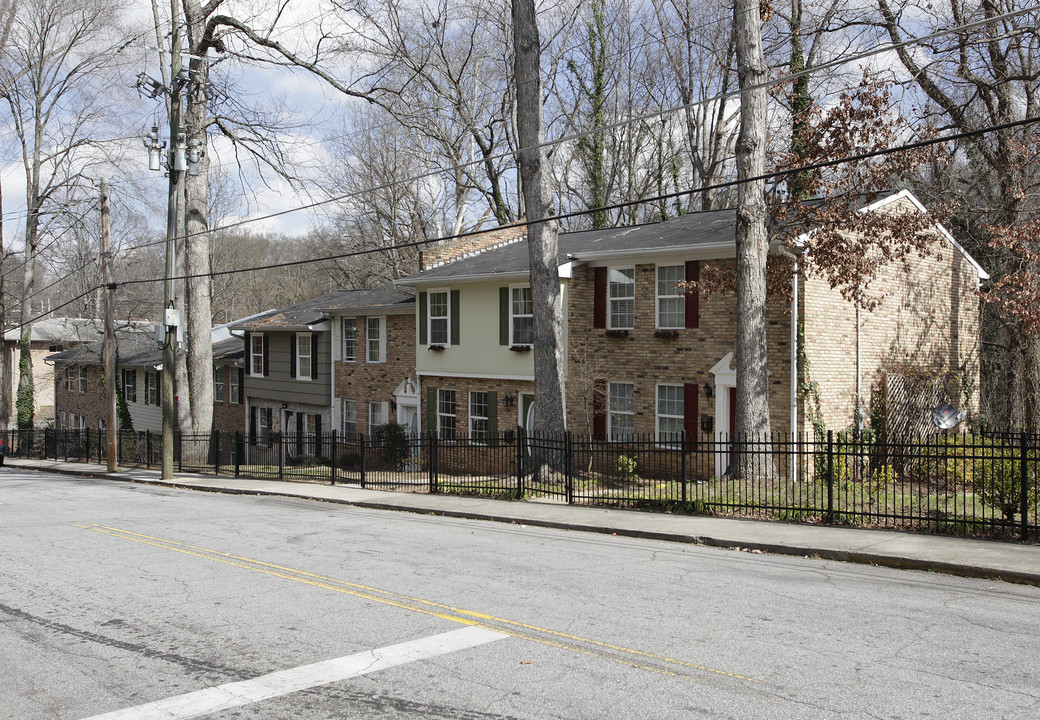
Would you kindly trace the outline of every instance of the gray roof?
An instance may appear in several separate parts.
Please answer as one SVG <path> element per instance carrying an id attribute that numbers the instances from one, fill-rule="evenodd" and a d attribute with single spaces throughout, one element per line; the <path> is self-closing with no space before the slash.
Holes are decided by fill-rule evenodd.
<path id="1" fill-rule="evenodd" d="M 118 347 L 117 352 L 119 364 L 125 366 L 154 367 L 162 364 L 162 350 L 158 347 L 153 334 L 136 332 L 123 335 L 117 338 Z M 103 361 L 103 342 L 93 342 L 47 356 L 46 360 L 50 362 L 61 362 L 82 365 L 100 365 Z"/>
<path id="2" fill-rule="evenodd" d="M 57 318 L 49 317 L 34 321 L 31 325 L 30 341 L 67 344 L 76 343 L 89 343 L 103 339 L 104 321 L 100 319 L 78 318 Z M 127 326 L 137 331 L 146 331 L 153 327 L 154 323 L 147 321 L 124 321 L 117 324 L 122 328 Z M 20 338 L 20 329 L 14 328 L 4 332 L 4 342 L 18 342 Z"/>
<path id="3" fill-rule="evenodd" d="M 634 252 L 651 253 L 657 251 L 695 250 L 718 251 L 734 246 L 736 214 L 734 208 L 689 214 L 657 223 L 560 234 L 559 239 L 558 265 L 570 259 L 580 260 Z M 396 282 L 403 285 L 416 284 L 474 276 L 516 275 L 529 273 L 528 243 L 522 241 L 500 246 L 411 275 Z"/>
<path id="4" fill-rule="evenodd" d="M 233 329 L 256 331 L 273 330 L 304 330 L 327 319 L 330 313 L 354 310 L 363 311 L 394 309 L 414 303 L 414 296 L 388 285 L 379 288 L 366 290 L 341 290 L 311 299 L 283 309 L 274 311 L 261 317 L 230 324 Z"/>
<path id="5" fill-rule="evenodd" d="M 214 343 L 212 347 L 212 355 L 214 361 L 237 361 L 243 359 L 244 355 L 244 340 L 240 337 L 231 337 Z"/>

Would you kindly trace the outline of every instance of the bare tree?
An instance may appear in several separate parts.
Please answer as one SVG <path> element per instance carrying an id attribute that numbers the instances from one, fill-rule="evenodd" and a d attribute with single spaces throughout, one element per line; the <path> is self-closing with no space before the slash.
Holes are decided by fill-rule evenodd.
<path id="1" fill-rule="evenodd" d="M 97 146 L 88 138 L 113 108 L 95 99 L 105 96 L 106 81 L 101 70 L 112 65 L 122 42 L 116 39 L 117 6 L 105 0 L 94 0 L 86 3 L 67 0 L 24 0 L 13 18 L 12 38 L 4 49 L 4 61 L 0 71 L 0 91 L 7 103 L 26 176 L 25 266 L 23 276 L 20 318 L 23 337 L 19 368 L 19 425 L 32 425 L 33 400 L 31 358 L 28 352 L 28 340 L 31 330 L 36 263 L 42 237 L 47 233 L 50 221 L 57 217 L 60 203 L 76 196 L 74 188 L 83 188 L 89 165 L 97 159 L 88 152 Z"/>
<path id="2" fill-rule="evenodd" d="M 768 246 L 765 181 L 752 179 L 764 175 L 766 151 L 766 114 L 767 94 L 764 82 L 767 72 L 762 43 L 760 5 L 757 0 L 737 0 L 734 6 L 734 27 L 740 91 L 740 130 L 737 141 L 737 173 L 740 181 L 736 220 L 737 320 L 735 364 L 737 374 L 736 431 L 739 438 L 766 438 L 770 433 L 766 324 L 766 269 Z M 751 457 L 736 443 L 734 459 L 728 472 L 736 476 L 746 476 L 752 468 Z"/>
<path id="3" fill-rule="evenodd" d="M 517 96 L 517 121 L 521 186 L 527 214 L 531 289 L 535 321 L 534 342 L 535 404 L 534 430 L 541 433 L 562 433 L 565 428 L 565 389 L 562 297 L 558 271 L 558 243 L 556 222 L 544 219 L 553 215 L 545 139 L 540 61 L 541 49 L 534 0 L 513 0 L 512 11 L 515 60 L 514 80 Z"/>

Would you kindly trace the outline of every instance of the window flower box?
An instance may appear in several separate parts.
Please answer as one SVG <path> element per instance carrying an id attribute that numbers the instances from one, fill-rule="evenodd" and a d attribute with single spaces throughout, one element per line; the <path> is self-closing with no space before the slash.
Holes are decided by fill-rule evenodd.
<path id="1" fill-rule="evenodd" d="M 438 344 L 432 344 L 427 346 L 429 351 L 440 352 L 445 350 L 445 346 Z"/>
<path id="2" fill-rule="evenodd" d="M 510 351 L 515 352 L 522 353 L 531 351 L 532 346 L 528 345 L 512 345 L 509 349 Z"/>
<path id="3" fill-rule="evenodd" d="M 679 336 L 679 331 L 674 329 L 659 329 L 655 331 L 655 337 L 660 338 L 674 338 Z"/>
<path id="4" fill-rule="evenodd" d="M 606 337 L 615 338 L 625 338 L 629 336 L 629 331 L 625 329 L 612 329 L 605 332 Z"/>

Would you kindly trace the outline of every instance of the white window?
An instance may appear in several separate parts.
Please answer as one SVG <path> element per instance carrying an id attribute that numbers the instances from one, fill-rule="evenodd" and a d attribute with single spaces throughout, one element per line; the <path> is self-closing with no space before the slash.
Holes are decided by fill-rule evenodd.
<path id="1" fill-rule="evenodd" d="M 224 402 L 224 386 L 225 368 L 222 366 L 214 366 L 214 402 Z M 149 378 L 152 373 L 146 373 L 146 385 Z M 148 399 L 146 395 L 146 404 L 148 403 Z"/>
<path id="2" fill-rule="evenodd" d="M 159 384 L 159 376 L 157 372 L 145 372 L 145 404 L 150 405 L 159 406 L 161 394 Z"/>
<path id="3" fill-rule="evenodd" d="M 510 287 L 511 296 L 510 311 L 510 345 L 532 345 L 534 336 L 534 325 L 533 306 L 530 287 Z"/>
<path id="4" fill-rule="evenodd" d="M 86 376 L 85 367 L 79 367 L 79 391 L 81 394 L 86 392 Z"/>
<path id="5" fill-rule="evenodd" d="M 262 376 L 264 371 L 264 339 L 263 335 L 255 334 L 250 335 L 250 375 L 255 376 Z"/>
<path id="6" fill-rule="evenodd" d="M 681 441 L 684 424 L 684 387 L 680 385 L 657 385 L 657 440 L 664 442 L 677 442 Z"/>
<path id="7" fill-rule="evenodd" d="M 634 329 L 635 268 L 610 269 L 608 274 L 609 324 L 609 329 Z"/>
<path id="8" fill-rule="evenodd" d="M 455 436 L 456 424 L 456 390 L 437 389 L 437 431 L 440 438 L 445 439 L 453 439 Z"/>
<path id="9" fill-rule="evenodd" d="M 271 429 L 270 425 L 271 411 L 269 408 L 258 407 L 256 416 L 257 418 L 256 429 L 256 433 L 259 438 L 264 439 L 268 438 Z"/>
<path id="10" fill-rule="evenodd" d="M 316 442 L 317 438 L 320 414 L 308 413 L 304 415 L 303 429 L 304 433 L 303 443 L 303 450 L 304 454 L 312 456 L 316 453 L 317 446 Z"/>
<path id="11" fill-rule="evenodd" d="M 123 394 L 125 402 L 137 403 L 137 393 L 136 370 L 128 369 L 122 370 Z"/>
<path id="12" fill-rule="evenodd" d="M 471 391 L 469 395 L 469 430 L 470 438 L 477 442 L 487 442 L 489 435 L 489 400 L 487 392 Z"/>
<path id="13" fill-rule="evenodd" d="M 366 358 L 368 363 L 376 363 L 385 361 L 384 335 L 383 332 L 384 324 L 381 317 L 370 317 L 366 319 Z"/>
<path id="14" fill-rule="evenodd" d="M 355 362 L 357 350 L 357 327 L 356 318 L 344 318 L 341 323 L 342 333 L 342 358 L 344 362 Z"/>
<path id="15" fill-rule="evenodd" d="M 388 423 L 388 402 L 369 402 L 369 432 L 374 433 L 377 428 Z"/>
<path id="16" fill-rule="evenodd" d="M 296 348 L 297 352 L 296 363 L 297 372 L 296 377 L 303 380 L 311 380 L 312 376 L 312 333 L 297 333 L 296 338 Z"/>
<path id="17" fill-rule="evenodd" d="M 685 327 L 685 291 L 677 286 L 680 282 L 685 282 L 685 268 L 682 264 L 678 266 L 657 266 L 657 327 L 661 329 L 681 329 Z"/>
<path id="18" fill-rule="evenodd" d="M 66 390 L 71 393 L 76 387 L 76 380 L 74 374 L 74 369 L 71 367 L 67 368 L 65 373 L 66 379 Z"/>
<path id="19" fill-rule="evenodd" d="M 631 439 L 634 433 L 634 383 L 619 383 L 611 382 L 609 386 L 608 403 L 609 439 L 614 441 Z"/>
<path id="20" fill-rule="evenodd" d="M 357 424 L 356 401 L 343 399 L 342 402 L 342 432 L 345 437 L 351 437 L 357 434 Z"/>
<path id="21" fill-rule="evenodd" d="M 232 403 L 237 404 L 241 403 L 241 392 L 239 380 L 239 369 L 232 366 L 229 370 L 229 402 Z"/>
<path id="22" fill-rule="evenodd" d="M 63 430 L 67 428 L 68 422 L 67 418 L 67 414 L 65 411 L 61 411 L 60 416 L 60 422 L 59 429 Z"/>
<path id="23" fill-rule="evenodd" d="M 449 318 L 450 306 L 450 294 L 448 290 L 429 292 L 428 299 L 429 344 L 434 345 L 448 346 L 450 337 Z"/>

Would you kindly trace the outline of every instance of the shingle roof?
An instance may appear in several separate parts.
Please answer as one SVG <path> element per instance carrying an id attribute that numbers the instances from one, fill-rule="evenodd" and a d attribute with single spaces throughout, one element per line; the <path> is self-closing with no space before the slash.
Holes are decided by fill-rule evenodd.
<path id="1" fill-rule="evenodd" d="M 635 226 L 565 233 L 559 236 L 558 264 L 564 264 L 570 255 L 577 259 L 587 256 L 618 254 L 636 250 L 644 252 L 666 251 L 701 248 L 706 250 L 732 246 L 735 238 L 735 209 L 726 209 L 689 214 L 661 222 Z M 485 251 L 401 279 L 394 284 L 404 285 L 473 276 L 485 276 L 526 274 L 529 270 L 528 243 L 516 242 L 491 248 Z"/>
<path id="2" fill-rule="evenodd" d="M 162 364 L 162 350 L 157 346 L 153 333 L 136 333 L 125 334 L 117 338 L 119 365 L 143 367 L 152 367 Z M 47 356 L 49 362 L 66 362 L 79 365 L 98 365 L 102 364 L 103 342 L 93 342 Z"/>
<path id="3" fill-rule="evenodd" d="M 283 309 L 274 311 L 262 317 L 231 324 L 231 328 L 253 330 L 304 330 L 327 319 L 330 313 L 355 309 L 360 310 L 387 309 L 414 303 L 414 296 L 388 285 L 379 288 L 364 290 L 341 290 L 314 298 Z"/>
<path id="4" fill-rule="evenodd" d="M 88 343 L 102 339 L 104 331 L 104 321 L 99 319 L 79 318 L 57 318 L 49 317 L 32 322 L 30 338 L 31 342 L 75 343 Z M 134 331 L 147 331 L 155 324 L 147 321 L 129 321 L 129 327 Z M 20 330 L 16 328 L 5 331 L 3 338 L 8 342 L 17 342 L 20 338 Z M 124 321 L 121 326 L 128 324 Z"/>

